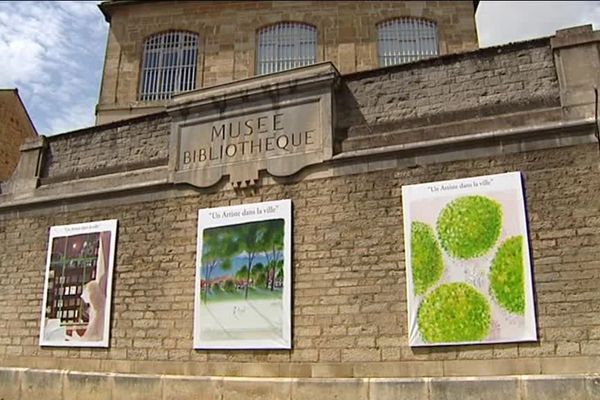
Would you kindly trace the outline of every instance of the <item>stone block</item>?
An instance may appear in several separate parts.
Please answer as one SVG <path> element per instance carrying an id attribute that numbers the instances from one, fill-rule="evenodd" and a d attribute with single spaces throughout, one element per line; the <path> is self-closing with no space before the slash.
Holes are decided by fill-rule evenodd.
<path id="1" fill-rule="evenodd" d="M 369 386 L 369 400 L 384 400 L 391 399 L 414 400 L 425 400 L 429 399 L 429 384 L 427 379 L 371 379 Z"/>
<path id="2" fill-rule="evenodd" d="M 220 399 L 225 400 L 251 399 L 254 400 L 284 400 L 296 397 L 291 397 L 291 380 L 287 379 L 283 379 L 237 378 L 225 378 L 220 389 Z"/>
<path id="3" fill-rule="evenodd" d="M 590 376 L 586 377 L 586 387 L 588 398 L 590 400 L 600 400 L 600 376 L 594 375 L 596 376 Z"/>
<path id="4" fill-rule="evenodd" d="M 220 389 L 223 378 L 171 376 L 163 376 L 162 380 L 163 388 L 162 400 L 169 400 L 173 399 L 182 400 L 219 400 L 222 398 Z"/>
<path id="5" fill-rule="evenodd" d="M 430 382 L 430 395 L 431 399 L 442 400 L 519 400 L 519 380 L 515 377 L 509 377 L 505 378 L 490 379 L 482 378 L 465 378 L 435 379 Z"/>
<path id="6" fill-rule="evenodd" d="M 586 380 L 584 376 L 567 377 L 561 376 L 538 376 L 534 377 L 523 377 L 521 381 L 522 391 L 522 396 L 523 400 L 561 400 L 565 399 L 574 400 L 583 400 L 588 398 L 586 387 Z"/>
<path id="7" fill-rule="evenodd" d="M 105 374 L 99 374 L 75 372 L 70 372 L 64 375 L 64 393 L 63 400 L 78 400 L 82 399 L 91 400 L 112 400 L 112 376 Z"/>
<path id="8" fill-rule="evenodd" d="M 162 395 L 162 382 L 160 376 L 156 375 L 115 375 L 112 394 L 114 399 L 142 400 L 153 399 L 160 399 Z"/>
<path id="9" fill-rule="evenodd" d="M 363 379 L 315 379 L 299 380 L 291 384 L 291 398 L 295 400 L 333 399 L 344 400 L 367 400 L 369 395 L 368 390 L 369 385 L 367 380 Z"/>
<path id="10" fill-rule="evenodd" d="M 0 399 L 7 400 L 20 400 L 21 377 L 22 369 L 8 368 L 0 368 Z"/>
<path id="11" fill-rule="evenodd" d="M 63 400 L 63 383 L 64 371 L 54 370 L 38 370 L 28 369 L 21 372 L 21 399 Z"/>

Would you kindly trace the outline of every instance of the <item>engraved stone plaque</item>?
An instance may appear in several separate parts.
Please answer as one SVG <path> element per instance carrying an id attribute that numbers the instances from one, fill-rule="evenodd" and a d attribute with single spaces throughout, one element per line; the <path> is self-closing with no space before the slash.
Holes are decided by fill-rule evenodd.
<path id="1" fill-rule="evenodd" d="M 216 184 L 226 175 L 234 186 L 244 186 L 258 181 L 260 171 L 265 170 L 273 176 L 288 176 L 296 173 L 306 166 L 322 162 L 332 157 L 333 129 L 333 89 L 339 75 L 331 63 L 325 63 L 281 73 L 244 80 L 213 88 L 204 89 L 176 97 L 174 106 L 169 109 L 173 116 L 171 136 L 170 161 L 172 182 L 185 182 L 200 187 L 206 187 Z"/>

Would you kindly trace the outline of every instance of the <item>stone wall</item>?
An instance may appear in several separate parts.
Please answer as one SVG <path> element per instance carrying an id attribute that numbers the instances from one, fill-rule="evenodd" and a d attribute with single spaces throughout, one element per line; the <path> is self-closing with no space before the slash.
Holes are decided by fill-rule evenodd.
<path id="1" fill-rule="evenodd" d="M 144 42 L 150 35 L 169 30 L 186 30 L 199 33 L 201 46 L 198 60 L 197 89 L 255 76 L 257 30 L 267 25 L 283 21 L 306 22 L 318 29 L 317 62 L 331 61 L 344 73 L 378 68 L 376 24 L 389 18 L 411 16 L 437 21 L 440 55 L 476 49 L 477 45 L 473 1 L 430 2 L 420 1 L 356 2 L 310 2 L 217 2 L 205 1 L 200 2 L 141 2 L 133 4 L 106 4 L 106 8 L 111 14 L 111 25 L 98 110 L 99 123 L 148 112 L 148 107 L 162 105 L 166 102 L 138 102 L 137 97 Z"/>
<path id="2" fill-rule="evenodd" d="M 41 176 L 44 183 L 63 181 L 94 176 L 123 171 L 127 171 L 168 164 L 168 139 L 170 118 L 164 114 L 158 113 L 148 117 L 142 117 L 132 121 L 128 124 L 108 124 L 98 128 L 78 131 L 49 138 L 45 156 L 44 168 Z"/>
<path id="3" fill-rule="evenodd" d="M 347 95 L 339 97 L 340 123 L 344 126 L 369 125 L 400 121 L 404 127 L 428 125 L 456 120 L 500 114 L 504 112 L 560 105 L 559 85 L 549 38 L 520 43 L 458 55 L 450 55 L 433 60 L 425 60 L 416 64 L 389 67 L 385 69 L 357 73 L 344 76 L 345 91 Z"/>
<path id="4" fill-rule="evenodd" d="M 598 149 L 593 144 L 412 168 L 262 187 L 254 197 L 239 198 L 233 190 L 121 205 L 121 199 L 108 200 L 105 207 L 79 206 L 48 214 L 42 210 L 15 218 L 2 217 L 0 228 L 0 327 L 0 358 L 2 365 L 44 366 L 112 372 L 139 372 L 247 376 L 340 376 L 347 377 L 484 375 L 526 373 L 551 373 L 562 369 L 577 370 L 576 363 L 600 357 L 600 300 L 596 294 L 600 281 L 600 265 L 598 261 L 600 206 L 597 196 L 600 186 L 597 176 Z M 540 341 L 531 343 L 411 349 L 408 345 L 401 201 L 401 186 L 407 184 L 520 170 L 524 175 L 528 210 Z M 294 205 L 293 227 L 293 351 L 197 351 L 192 349 L 192 333 L 197 212 L 200 208 L 290 198 Z M 113 218 L 119 219 L 118 243 L 114 287 L 110 349 L 72 349 L 40 348 L 38 344 L 40 310 L 48 230 L 49 226 Z"/>

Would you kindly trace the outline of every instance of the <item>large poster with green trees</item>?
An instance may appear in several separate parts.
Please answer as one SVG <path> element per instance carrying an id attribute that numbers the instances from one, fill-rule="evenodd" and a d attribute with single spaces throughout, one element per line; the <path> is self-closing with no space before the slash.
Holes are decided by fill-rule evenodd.
<path id="1" fill-rule="evenodd" d="M 403 186 L 403 205 L 409 327 L 409 345 L 417 346 L 534 341 L 537 337 L 526 213 L 521 173 L 509 173 Z"/>
<path id="2" fill-rule="evenodd" d="M 194 348 L 205 349 L 291 348 L 291 202 L 287 200 L 199 210 L 194 333 Z"/>

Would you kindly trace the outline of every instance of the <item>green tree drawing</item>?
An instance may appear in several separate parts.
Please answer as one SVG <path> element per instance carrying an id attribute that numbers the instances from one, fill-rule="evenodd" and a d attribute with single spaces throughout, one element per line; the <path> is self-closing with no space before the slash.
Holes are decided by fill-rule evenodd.
<path id="1" fill-rule="evenodd" d="M 223 227 L 218 228 L 213 228 L 205 230 L 203 235 L 202 258 L 202 264 L 204 268 L 206 284 L 202 293 L 203 300 L 206 302 L 208 293 L 211 289 L 209 284 L 212 274 L 218 266 L 224 271 L 230 270 L 232 265 L 232 259 L 237 251 L 237 243 L 233 238 L 230 231 Z"/>
<path id="2" fill-rule="evenodd" d="M 257 255 L 264 250 L 266 246 L 265 235 L 265 224 L 262 222 L 253 222 L 236 226 L 234 231 L 235 239 L 238 245 L 239 252 L 245 252 L 246 260 L 246 271 L 244 297 L 246 300 L 248 297 L 248 293 L 253 266 L 253 263 Z"/>
<path id="3" fill-rule="evenodd" d="M 275 219 L 266 222 L 264 239 L 266 247 L 264 251 L 264 255 L 267 260 L 266 269 L 266 288 L 270 288 L 272 292 L 274 289 L 274 283 L 276 278 L 283 278 L 283 262 L 282 258 L 283 254 L 284 230 L 284 223 L 283 219 Z"/>

